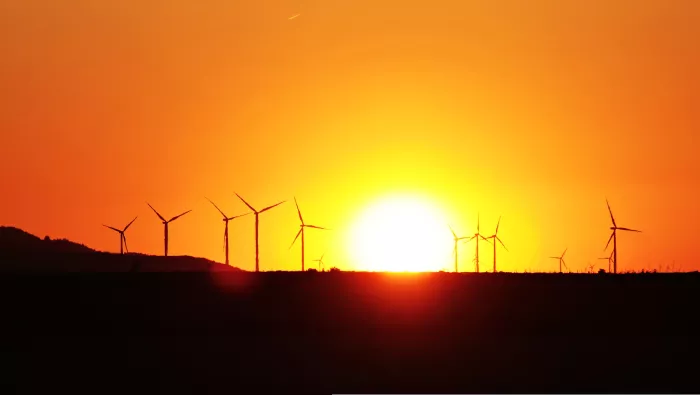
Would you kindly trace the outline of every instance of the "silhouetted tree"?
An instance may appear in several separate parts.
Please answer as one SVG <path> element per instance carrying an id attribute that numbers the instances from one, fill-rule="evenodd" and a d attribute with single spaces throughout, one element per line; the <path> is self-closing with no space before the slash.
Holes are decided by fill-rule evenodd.
<path id="1" fill-rule="evenodd" d="M 333 272 L 340 272 L 340 268 L 339 270 L 337 267 L 333 267 L 328 271 Z"/>
<path id="2" fill-rule="evenodd" d="M 307 272 L 311 272 L 314 273 L 318 272 L 318 270 L 314 268 L 309 268 L 308 267 Z"/>
<path id="3" fill-rule="evenodd" d="M 606 270 L 601 268 L 600 270 L 599 268 L 598 274 L 605 274 L 606 272 Z"/>

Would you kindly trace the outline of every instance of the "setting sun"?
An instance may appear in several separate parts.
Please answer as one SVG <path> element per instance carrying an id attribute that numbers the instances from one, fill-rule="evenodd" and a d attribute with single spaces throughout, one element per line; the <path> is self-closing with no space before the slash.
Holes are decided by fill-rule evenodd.
<path id="1" fill-rule="evenodd" d="M 408 271 L 413 272 L 441 270 L 449 258 L 451 251 L 451 240 L 446 218 L 436 207 L 423 199 L 412 196 L 392 196 L 381 200 L 373 204 L 362 213 L 352 229 L 349 248 L 357 267 L 373 271 Z"/>

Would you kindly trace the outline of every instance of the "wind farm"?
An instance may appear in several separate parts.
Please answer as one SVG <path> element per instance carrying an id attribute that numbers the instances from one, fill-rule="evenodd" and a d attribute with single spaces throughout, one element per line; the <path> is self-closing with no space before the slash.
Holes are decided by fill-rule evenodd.
<path id="1" fill-rule="evenodd" d="M 168 2 L 12 1 L 0 11 L 0 109 L 0 307 L 4 393 L 175 394 L 239 393 L 302 394 L 700 394 L 696 360 L 700 352 L 700 258 L 695 227 L 700 221 L 699 155 L 700 15 L 697 1 L 455 1 L 212 1 L 181 0 Z"/>
<path id="2" fill-rule="evenodd" d="M 480 258 L 479 239 L 492 244 L 493 273 L 503 272 L 497 265 L 497 255 L 498 243 L 506 252 L 510 251 L 500 237 L 499 232 L 502 217 L 499 215 L 493 235 L 486 236 L 480 232 L 480 215 L 477 215 L 476 230 L 474 234 L 466 236 L 459 236 L 451 225 L 443 224 L 449 230 L 452 240 L 452 257 L 454 268 L 454 273 L 481 273 L 480 266 Z M 230 241 L 229 222 L 253 214 L 255 218 L 255 238 L 254 249 L 255 253 L 254 272 L 261 272 L 259 258 L 259 215 L 281 205 L 285 200 L 276 203 L 260 210 L 256 209 L 245 200 L 237 193 L 233 194 L 251 211 L 229 217 L 218 205 L 208 198 L 204 198 L 220 215 L 224 223 L 223 246 L 224 255 L 223 266 L 236 266 L 241 270 L 242 263 L 232 263 L 230 259 Z M 306 229 L 312 229 L 328 231 L 329 228 L 307 223 L 305 220 L 296 197 L 292 197 L 295 203 L 295 210 L 298 221 L 298 230 L 288 249 L 292 249 L 298 240 L 300 240 L 300 271 L 306 271 Z M 612 232 L 604 249 L 607 250 L 611 242 L 613 247 L 608 257 L 597 257 L 596 259 L 608 261 L 608 269 L 604 272 L 614 274 L 618 273 L 616 264 L 617 254 L 617 231 L 625 231 L 641 233 L 639 230 L 617 226 L 609 203 L 606 198 L 606 204 L 612 225 L 610 228 Z M 460 271 L 459 266 L 459 244 L 470 242 L 475 241 L 474 270 Z M 163 256 L 169 256 L 169 224 L 193 210 L 187 210 L 167 220 L 148 202 L 148 207 L 154 212 L 164 227 L 164 249 Z M 125 232 L 129 229 L 139 216 L 136 216 L 122 229 L 108 225 L 103 226 L 119 234 L 120 241 L 119 254 L 129 253 Z M 558 263 L 558 272 L 562 274 L 564 269 L 573 274 L 567 265 L 564 257 L 568 251 L 567 247 L 560 256 L 548 256 L 547 259 L 555 259 Z M 409 230 L 413 225 L 409 224 L 405 225 L 399 224 L 402 229 Z M 586 271 L 591 273 L 590 259 L 586 267 Z M 272 265 L 269 270 L 281 271 Z M 319 266 L 323 263 L 319 259 L 315 259 Z M 413 244 L 420 244 L 421 240 L 416 240 Z M 241 249 L 246 249 L 245 245 L 241 244 Z M 439 267 L 443 267 L 443 262 L 439 262 Z M 374 237 L 383 237 L 381 233 Z M 516 267 L 512 272 L 519 272 Z M 548 271 L 542 270 L 543 274 Z"/>

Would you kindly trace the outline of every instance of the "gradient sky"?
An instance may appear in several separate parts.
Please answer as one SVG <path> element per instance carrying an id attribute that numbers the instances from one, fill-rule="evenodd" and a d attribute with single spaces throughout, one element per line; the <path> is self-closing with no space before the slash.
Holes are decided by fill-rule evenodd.
<path id="1" fill-rule="evenodd" d="M 223 260 L 221 217 L 203 196 L 213 199 L 229 216 L 247 211 L 234 192 L 260 208 L 285 199 L 292 201 L 261 216 L 261 270 L 298 269 L 299 251 L 287 249 L 299 227 L 292 199 L 296 195 L 307 221 L 335 231 L 307 233 L 307 260 L 326 252 L 326 265 L 357 269 L 346 253 L 346 231 L 364 208 L 386 194 L 418 193 L 445 211 L 457 232 L 473 234 L 479 212 L 483 231 L 491 232 L 499 215 L 503 215 L 500 235 L 511 251 L 498 254 L 502 270 L 555 270 L 557 263 L 545 257 L 567 251 L 568 265 L 578 271 L 604 254 L 610 223 L 604 199 L 609 199 L 619 225 L 644 230 L 642 234 L 619 235 L 620 269 L 654 269 L 675 263 L 686 271 L 700 268 L 695 232 L 700 222 L 700 161 L 697 150 L 700 134 L 700 2 L 693 0 L 563 0 L 303 1 L 5 0 L 0 3 L 0 186 L 0 224 L 20 227 L 39 236 L 65 237 L 102 250 L 117 251 L 118 236 L 100 225 L 123 226 L 139 214 L 128 236 L 131 251 L 162 254 L 162 226 L 145 201 L 168 217 L 194 209 L 170 226 L 170 252 Z M 231 222 L 231 256 L 235 266 L 254 269 L 253 216 Z M 463 246 L 461 267 L 470 271 L 473 246 Z"/>

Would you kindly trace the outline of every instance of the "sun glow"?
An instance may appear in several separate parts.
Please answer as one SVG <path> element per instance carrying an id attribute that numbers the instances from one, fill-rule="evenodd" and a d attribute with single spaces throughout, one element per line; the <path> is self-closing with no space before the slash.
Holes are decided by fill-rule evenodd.
<path id="1" fill-rule="evenodd" d="M 407 271 L 411 272 L 430 271 L 437 271 L 445 267 L 449 260 L 452 249 L 452 241 L 446 219 L 440 210 L 425 200 L 414 196 L 393 196 L 378 201 L 363 212 L 356 222 L 351 231 L 349 243 L 350 253 L 354 260 L 356 266 L 362 270 L 379 271 Z"/>

